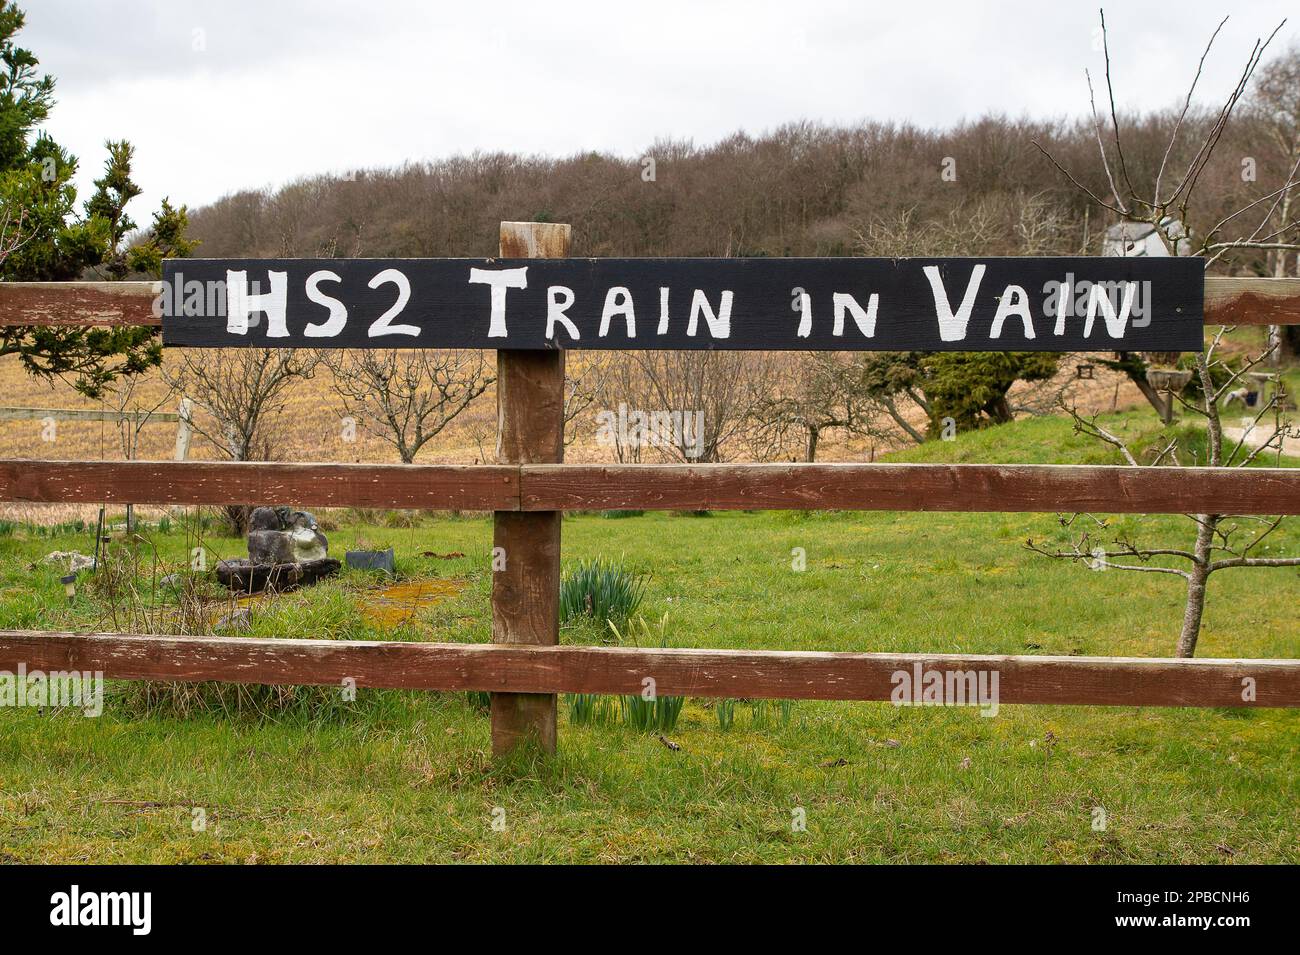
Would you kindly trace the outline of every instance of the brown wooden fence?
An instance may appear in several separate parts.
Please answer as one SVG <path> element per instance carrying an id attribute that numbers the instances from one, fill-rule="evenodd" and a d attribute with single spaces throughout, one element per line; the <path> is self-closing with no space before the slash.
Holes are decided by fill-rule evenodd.
<path id="1" fill-rule="evenodd" d="M 274 501 L 309 505 L 494 511 L 494 546 L 506 549 L 506 569 L 493 574 L 493 645 L 238 638 L 81 634 L 0 630 L 0 669 L 103 671 L 107 678 L 338 685 L 347 678 L 364 687 L 490 691 L 494 752 L 505 752 L 527 737 L 554 750 L 557 693 L 640 694 L 648 677 L 660 695 L 886 701 L 900 669 L 995 670 L 1000 676 L 999 702 L 1133 706 L 1300 707 L 1300 660 L 1242 660 L 691 650 L 558 646 L 561 512 L 594 509 L 815 509 L 945 511 L 1300 514 L 1300 470 L 1082 466 L 898 464 L 718 465 L 566 465 L 562 463 L 563 351 L 498 353 L 499 464 L 459 466 L 17 460 L 0 462 L 0 501 L 192 504 Z M 146 283 L 0 283 L 0 325 L 158 324 L 151 308 L 157 285 Z M 1300 324 L 1300 279 L 1206 279 L 1206 323 Z M 512 258 L 563 256 L 568 252 L 568 226 L 503 222 L 500 254 Z"/>

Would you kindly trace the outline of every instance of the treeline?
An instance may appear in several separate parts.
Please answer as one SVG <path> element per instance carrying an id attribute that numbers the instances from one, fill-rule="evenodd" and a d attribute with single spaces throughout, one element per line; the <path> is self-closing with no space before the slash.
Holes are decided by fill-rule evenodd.
<path id="1" fill-rule="evenodd" d="M 635 159 L 595 153 L 556 158 L 495 153 L 467 155 L 387 169 L 305 178 L 277 190 L 243 190 L 192 213 L 192 235 L 202 241 L 199 256 L 473 256 L 494 254 L 500 220 L 564 221 L 573 224 L 573 254 L 597 256 L 797 256 L 867 254 L 1097 254 L 1102 231 L 1116 220 L 1084 193 L 1110 194 L 1091 124 L 1019 120 L 990 116 L 944 131 L 875 122 L 847 128 L 798 122 L 757 137 L 739 133 L 710 146 L 660 140 Z M 1279 141 L 1266 109 L 1235 115 L 1198 182 L 1186 219 L 1196 235 L 1285 181 L 1292 159 Z M 1149 193 L 1163 159 L 1178 113 L 1171 111 L 1122 120 L 1126 176 Z M 1187 118 L 1167 164 L 1167 183 L 1186 170 L 1214 119 L 1207 111 Z M 1270 274 L 1266 253 L 1248 251 L 1221 260 L 1230 271 Z M 1250 215 L 1234 220 L 1230 238 L 1249 232 Z M 1079 181 L 1076 186 L 1045 156 L 1044 151 Z"/>

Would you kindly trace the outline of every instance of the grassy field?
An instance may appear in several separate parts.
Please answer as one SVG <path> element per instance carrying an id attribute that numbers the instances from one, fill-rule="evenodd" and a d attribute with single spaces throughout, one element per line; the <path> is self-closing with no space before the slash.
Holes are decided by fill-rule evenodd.
<path id="1" fill-rule="evenodd" d="M 365 691 L 348 704 L 328 690 L 232 694 L 191 709 L 114 685 L 103 716 L 0 709 L 0 862 L 604 861 L 1113 862 L 1300 862 L 1300 715 L 1296 712 L 1007 706 L 993 719 L 966 709 L 899 709 L 883 703 L 798 703 L 785 711 L 739 704 L 735 726 L 722 732 L 713 706 L 690 699 L 671 738 L 680 751 L 624 726 L 571 726 L 561 705 L 560 755 L 552 761 L 493 766 L 488 759 L 488 721 L 478 701 L 465 695 Z M 566 566 L 584 557 L 612 556 L 651 576 L 642 613 L 670 646 L 1169 656 L 1182 613 L 1181 581 L 1161 575 L 1096 572 L 1029 554 L 1024 539 L 1066 540 L 1053 515 L 1001 515 L 767 512 L 711 515 L 570 516 L 563 525 Z M 486 517 L 441 518 L 339 513 L 325 515 L 336 550 L 360 540 L 395 547 L 404 584 L 428 583 L 440 600 L 406 608 L 371 578 L 353 572 L 314 589 L 252 604 L 252 634 L 479 642 L 488 640 L 491 526 Z M 1199 654 L 1208 657 L 1297 657 L 1297 573 L 1293 570 L 1224 571 L 1213 578 Z M 112 628 L 110 601 L 86 577 L 74 607 L 63 599 L 58 568 L 31 565 L 51 550 L 89 549 L 89 534 L 45 537 L 21 528 L 0 537 L 0 627 Z M 1059 419 L 1037 419 L 917 449 L 912 460 L 1114 461 Z M 182 563 L 194 543 L 202 511 L 149 533 L 134 601 L 118 602 L 118 620 L 167 630 L 170 603 L 152 593 L 154 576 Z M 1186 519 L 1125 517 L 1115 525 L 1172 543 L 1189 539 Z M 1151 414 L 1109 418 L 1141 448 L 1159 442 Z M 204 543 L 217 556 L 237 556 L 243 543 L 206 532 Z M 566 643 L 605 640 L 598 627 L 578 624 L 563 631 Z M 1300 529 L 1278 532 L 1274 552 L 1300 548 Z M 807 570 L 792 570 L 792 549 L 806 550 Z M 207 829 L 195 832 L 195 809 L 203 810 Z M 807 831 L 791 826 L 802 809 Z"/>

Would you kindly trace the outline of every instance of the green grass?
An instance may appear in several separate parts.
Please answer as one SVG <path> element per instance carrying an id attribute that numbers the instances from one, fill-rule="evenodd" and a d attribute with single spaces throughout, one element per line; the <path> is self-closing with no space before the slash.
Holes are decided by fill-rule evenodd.
<path id="1" fill-rule="evenodd" d="M 119 685 L 100 718 L 0 709 L 0 861 L 426 861 L 1291 862 L 1300 861 L 1295 807 L 1300 800 L 1300 713 L 1277 711 L 1003 706 L 995 719 L 964 709 L 897 708 L 881 703 L 735 704 L 724 733 L 714 702 L 687 700 L 670 735 L 680 751 L 615 719 L 575 725 L 561 706 L 560 753 L 554 760 L 491 765 L 487 718 L 468 695 L 361 691 L 355 703 L 263 710 L 151 712 L 131 704 Z M 1064 541 L 1069 533 L 1051 515 L 733 512 L 700 518 L 653 513 L 616 520 L 586 514 L 564 520 L 565 567 L 611 552 L 652 573 L 639 614 L 654 623 L 667 613 L 662 642 L 683 647 L 1169 656 L 1184 597 L 1175 577 L 1091 571 L 1037 557 L 1023 548 L 1025 538 Z M 374 579 L 352 574 L 254 610 L 253 634 L 483 642 L 489 638 L 490 520 L 425 520 L 414 527 L 350 526 L 332 536 L 341 548 L 355 531 L 378 547 L 395 546 L 404 578 L 458 580 L 464 587 L 395 630 L 368 618 L 359 605 Z M 1298 657 L 1295 570 L 1224 571 L 1212 578 L 1200 656 Z M 87 586 L 69 609 L 54 569 L 28 565 L 51 549 L 88 548 L 80 536 L 36 537 L 19 529 L 0 539 L 0 626 L 79 630 L 106 626 L 105 614 Z M 1115 461 L 1050 418 L 981 432 L 909 453 L 909 460 Z M 1179 517 L 1122 518 L 1116 524 L 1172 543 L 1187 541 L 1189 524 Z M 149 532 L 165 561 L 182 561 L 189 542 L 179 521 L 167 533 Z M 1149 444 L 1159 441 L 1152 415 L 1111 418 Z M 1274 552 L 1300 551 L 1300 530 L 1277 532 Z M 602 640 L 589 624 L 564 629 L 566 643 Z M 208 539 L 220 555 L 237 553 L 238 541 Z M 191 829 L 194 806 L 207 812 L 208 831 Z M 464 552 L 463 559 L 421 558 L 420 551 Z M 796 807 L 807 813 L 807 832 L 791 831 Z M 793 548 L 806 550 L 807 570 L 792 570 Z M 1108 813 L 1105 832 L 1091 828 L 1097 805 Z M 505 812 L 505 831 L 491 828 L 496 808 Z"/>

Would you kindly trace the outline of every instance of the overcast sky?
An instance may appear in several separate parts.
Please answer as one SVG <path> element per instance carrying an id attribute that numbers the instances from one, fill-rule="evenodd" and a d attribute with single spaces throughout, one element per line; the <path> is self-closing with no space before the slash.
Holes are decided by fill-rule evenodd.
<path id="1" fill-rule="evenodd" d="M 45 128 L 81 158 L 83 190 L 101 170 L 104 138 L 127 138 L 137 146 L 136 177 L 146 191 L 133 210 L 142 223 L 163 194 L 194 207 L 239 189 L 278 184 L 303 174 L 391 165 L 483 149 L 562 154 L 595 149 L 637 158 L 656 137 L 687 138 L 703 145 L 738 130 L 756 133 L 799 118 L 846 124 L 869 118 L 943 126 L 988 112 L 1044 117 L 1076 115 L 1087 108 L 1084 68 L 1102 69 L 1096 3 L 1049 0 L 979 3 L 964 0 L 788 0 L 781 2 L 550 0 L 439 3 L 426 0 L 141 0 L 21 0 L 29 19 L 21 38 L 57 79 L 57 104 Z M 1294 0 L 1142 2 L 1112 3 L 1109 24 L 1121 108 L 1160 108 L 1178 103 L 1208 37 L 1226 10 L 1234 11 L 1206 68 L 1201 88 L 1208 100 L 1230 89 L 1255 39 L 1295 10 Z M 1279 34 L 1279 47 L 1299 35 L 1300 16 Z"/>

